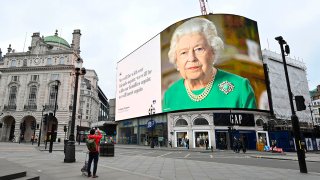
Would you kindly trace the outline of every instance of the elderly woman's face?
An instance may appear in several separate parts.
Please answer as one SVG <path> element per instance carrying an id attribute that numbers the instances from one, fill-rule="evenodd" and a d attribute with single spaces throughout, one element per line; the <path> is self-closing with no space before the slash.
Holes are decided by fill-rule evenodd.
<path id="1" fill-rule="evenodd" d="M 179 40 L 177 44 L 176 53 L 176 63 L 181 75 L 185 79 L 196 80 L 200 80 L 205 78 L 206 76 L 211 75 L 213 63 L 214 56 L 212 48 L 209 45 L 204 35 L 200 33 L 193 33 L 182 36 Z"/>

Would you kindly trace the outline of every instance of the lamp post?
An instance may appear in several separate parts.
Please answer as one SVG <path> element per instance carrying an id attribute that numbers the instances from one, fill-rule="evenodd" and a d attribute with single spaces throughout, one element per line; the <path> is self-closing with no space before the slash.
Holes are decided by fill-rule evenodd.
<path id="1" fill-rule="evenodd" d="M 154 148 L 154 141 L 153 132 L 156 125 L 154 120 L 152 120 L 152 115 L 155 114 L 155 108 L 151 105 L 148 112 L 149 112 L 150 117 L 150 121 L 149 119 L 147 126 L 148 126 L 149 129 L 150 127 L 151 133 L 151 138 L 150 147 L 153 148 Z"/>
<path id="2" fill-rule="evenodd" d="M 42 129 L 43 115 L 44 110 L 45 112 L 45 107 L 43 104 L 42 114 L 41 118 L 40 127 L 38 141 L 38 148 L 40 145 L 41 137 Z"/>
<path id="3" fill-rule="evenodd" d="M 314 128 L 313 114 L 313 110 L 310 108 L 312 107 L 310 103 L 308 106 L 310 110 L 311 116 L 311 120 L 313 128 Z"/>
<path id="4" fill-rule="evenodd" d="M 80 75 L 85 75 L 86 73 L 86 72 L 85 68 L 81 68 L 81 69 L 78 67 L 75 68 L 75 83 L 74 92 L 73 103 L 72 114 L 70 131 L 69 140 L 66 145 L 66 149 L 64 162 L 66 163 L 70 163 L 75 162 L 75 134 L 74 136 L 75 123 L 76 107 L 77 103 L 78 85 L 79 74 Z M 77 61 L 80 62 L 81 59 L 79 57 Z"/>
<path id="5" fill-rule="evenodd" d="M 82 113 L 81 111 L 80 118 L 80 124 L 78 130 L 78 145 L 80 145 L 80 140 L 82 139 L 80 139 L 81 125 L 82 117 Z"/>
<path id="6" fill-rule="evenodd" d="M 287 56 L 290 52 L 289 46 L 288 46 L 286 42 L 281 35 L 280 37 L 276 37 L 275 40 L 277 40 L 280 46 L 283 62 L 285 73 L 286 81 L 288 92 L 291 110 L 292 114 L 291 118 L 294 136 L 295 138 L 298 160 L 301 174 L 302 173 L 307 173 L 307 168 L 305 158 L 305 154 L 304 150 L 301 145 L 301 138 L 300 129 L 299 120 L 295 112 L 293 102 L 293 98 L 288 75 L 287 66 L 285 56 L 285 52 Z M 285 50 L 284 52 L 284 48 L 285 46 Z"/>
<path id="7" fill-rule="evenodd" d="M 55 117 L 56 119 L 56 117 L 57 101 L 59 88 L 60 82 L 59 80 L 55 80 L 56 83 L 55 88 L 56 91 L 55 102 L 53 117 Z M 55 140 L 55 134 L 54 130 L 55 130 L 53 127 L 53 123 L 51 126 L 51 133 L 50 138 L 51 136 L 50 140 L 49 153 L 52 153 L 53 143 L 54 138 Z"/>

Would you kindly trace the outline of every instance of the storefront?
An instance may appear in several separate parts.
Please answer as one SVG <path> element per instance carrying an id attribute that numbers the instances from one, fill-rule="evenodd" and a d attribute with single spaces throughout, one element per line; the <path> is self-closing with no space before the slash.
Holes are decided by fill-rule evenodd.
<path id="1" fill-rule="evenodd" d="M 173 147 L 182 148 L 186 147 L 186 141 L 189 140 L 189 148 L 197 148 L 204 149 L 207 147 L 217 149 L 232 149 L 233 139 L 236 138 L 244 142 L 247 149 L 255 150 L 257 147 L 257 137 L 259 136 L 268 137 L 267 132 L 262 131 L 262 123 L 257 121 L 267 122 L 267 113 L 249 111 L 223 110 L 214 110 L 212 111 L 194 111 L 174 113 L 168 113 L 168 124 L 169 138 L 172 142 Z"/>
<path id="2" fill-rule="evenodd" d="M 132 144 L 149 146 L 153 140 L 155 146 L 167 146 L 168 142 L 168 136 L 166 115 L 160 115 L 162 114 L 158 115 L 155 115 L 151 117 L 144 117 L 127 120 L 121 121 L 118 124 L 117 137 L 119 145 L 120 144 Z M 152 122 L 152 125 L 150 125 L 150 122 Z"/>

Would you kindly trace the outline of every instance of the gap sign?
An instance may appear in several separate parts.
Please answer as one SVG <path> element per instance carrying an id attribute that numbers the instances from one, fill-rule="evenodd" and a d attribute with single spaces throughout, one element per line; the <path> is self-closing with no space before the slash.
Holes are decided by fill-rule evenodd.
<path id="1" fill-rule="evenodd" d="M 254 116 L 253 114 L 237 113 L 214 113 L 214 125 L 217 126 L 235 126 L 233 125 L 242 126 L 255 126 L 254 120 Z"/>

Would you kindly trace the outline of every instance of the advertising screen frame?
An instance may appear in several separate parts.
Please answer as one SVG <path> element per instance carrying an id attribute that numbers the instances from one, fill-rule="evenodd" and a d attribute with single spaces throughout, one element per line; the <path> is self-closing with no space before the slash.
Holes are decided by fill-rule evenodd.
<path id="1" fill-rule="evenodd" d="M 117 84 L 116 107 L 116 120 L 130 119 L 136 117 L 141 117 L 149 115 L 148 111 L 151 107 L 155 109 L 154 114 L 163 113 L 163 98 L 166 91 L 174 82 L 181 78 L 177 66 L 169 62 L 168 52 L 169 52 L 172 35 L 179 26 L 188 21 L 195 18 L 201 18 L 206 19 L 212 22 L 216 28 L 217 34 L 222 40 L 224 47 L 219 53 L 219 58 L 214 62 L 214 66 L 229 73 L 248 79 L 253 90 L 257 108 L 225 107 L 202 107 L 192 108 L 186 107 L 166 112 L 175 112 L 192 110 L 215 109 L 237 109 L 253 111 L 269 111 L 269 106 L 265 74 L 263 66 L 257 22 L 242 16 L 230 14 L 212 14 L 208 15 L 191 17 L 177 22 L 171 25 L 117 63 L 118 65 L 117 71 L 123 71 L 122 68 L 128 62 L 138 61 L 147 64 L 151 70 L 159 74 L 153 74 L 151 78 L 153 82 L 152 87 L 148 88 L 144 87 L 145 90 L 160 93 L 153 97 L 148 97 L 149 92 L 145 92 L 141 93 L 135 102 L 130 102 L 122 100 L 118 101 L 119 93 L 119 72 L 117 72 Z M 124 102 L 129 103 L 131 107 L 142 106 L 143 110 L 136 110 L 133 107 L 131 111 L 136 113 L 127 112 L 129 113 L 122 116 L 117 113 L 118 107 L 121 108 Z M 148 47 L 150 42 L 155 49 L 147 49 L 148 53 L 152 54 L 151 59 L 143 53 L 135 59 L 131 57 Z M 148 104 L 144 104 L 140 100 L 147 98 Z M 161 86 L 155 84 L 155 80 L 161 81 Z M 157 65 L 161 67 L 151 67 Z M 141 59 L 147 59 L 145 61 Z"/>

